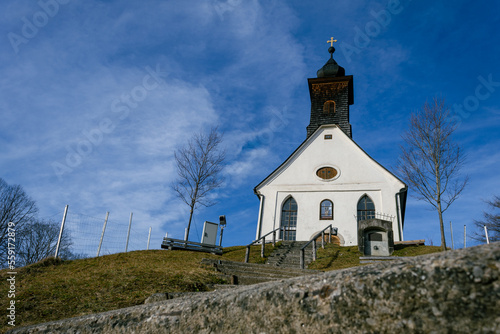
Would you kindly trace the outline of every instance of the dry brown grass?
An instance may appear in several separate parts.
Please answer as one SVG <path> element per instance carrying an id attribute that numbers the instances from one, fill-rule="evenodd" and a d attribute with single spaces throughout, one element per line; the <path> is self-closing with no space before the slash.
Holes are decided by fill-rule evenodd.
<path id="1" fill-rule="evenodd" d="M 174 292 L 207 291 L 211 284 L 223 283 L 213 270 L 200 265 L 202 258 L 213 258 L 244 262 L 245 246 L 225 247 L 222 257 L 201 252 L 153 250 L 122 253 L 93 258 L 69 261 L 49 259 L 26 267 L 16 269 L 16 327 L 116 309 L 142 304 L 147 297 L 157 292 Z M 333 270 L 359 265 L 359 253 L 356 247 L 341 247 L 333 245 L 327 245 L 326 249 L 318 251 L 318 260 L 308 267 L 312 269 Z M 439 251 L 439 247 L 419 246 L 406 246 L 396 251 L 394 255 L 403 256 L 410 256 Z M 6 282 L 8 270 L 0 270 L 1 288 L 0 309 L 6 310 L 9 300 L 7 296 L 8 285 Z M 251 247 L 250 263 L 261 263 L 266 261 L 260 258 L 260 245 Z M 5 312 L 0 327 L 0 333 L 7 330 Z M 266 257 L 272 252 L 273 246 L 266 245 Z"/>

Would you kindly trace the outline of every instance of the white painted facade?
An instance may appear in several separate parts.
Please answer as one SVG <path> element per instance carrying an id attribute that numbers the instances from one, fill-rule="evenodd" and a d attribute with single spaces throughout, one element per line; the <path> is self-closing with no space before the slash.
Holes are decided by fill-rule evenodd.
<path id="1" fill-rule="evenodd" d="M 297 150 L 280 166 L 258 185 L 254 190 L 261 201 L 257 226 L 256 239 L 275 229 L 280 227 L 283 203 L 292 195 L 297 204 L 297 216 L 296 241 L 308 241 L 318 232 L 330 224 L 338 228 L 338 236 L 342 246 L 358 245 L 357 203 L 366 193 L 374 203 L 376 212 L 393 216 L 394 242 L 403 240 L 402 232 L 404 215 L 404 201 L 396 194 L 406 191 L 406 185 L 367 154 L 335 124 L 321 126 L 299 146 Z M 333 202 L 333 220 L 320 220 L 320 204 L 325 198 Z M 323 167 L 334 167 L 338 173 L 333 179 L 325 180 L 317 176 L 316 171 Z M 331 139 L 326 139 L 325 135 L 331 135 Z"/>

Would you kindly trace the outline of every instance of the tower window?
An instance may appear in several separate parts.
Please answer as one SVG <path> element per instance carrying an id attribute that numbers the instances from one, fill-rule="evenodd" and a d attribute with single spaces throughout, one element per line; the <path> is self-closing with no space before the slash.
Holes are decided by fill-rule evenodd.
<path id="1" fill-rule="evenodd" d="M 325 102 L 323 106 L 323 113 L 330 114 L 334 114 L 335 112 L 335 102 L 333 100 L 329 100 Z"/>
<path id="2" fill-rule="evenodd" d="M 320 205 L 320 219 L 323 220 L 333 220 L 333 203 L 329 200 L 323 200 Z"/>

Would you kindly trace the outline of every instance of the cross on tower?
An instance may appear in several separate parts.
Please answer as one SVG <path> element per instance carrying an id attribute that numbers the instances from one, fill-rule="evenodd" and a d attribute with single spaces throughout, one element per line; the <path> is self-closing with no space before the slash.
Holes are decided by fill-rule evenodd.
<path id="1" fill-rule="evenodd" d="M 331 39 L 326 42 L 331 44 L 331 47 L 333 47 L 333 43 L 338 41 L 336 40 L 334 40 L 332 36 Z"/>

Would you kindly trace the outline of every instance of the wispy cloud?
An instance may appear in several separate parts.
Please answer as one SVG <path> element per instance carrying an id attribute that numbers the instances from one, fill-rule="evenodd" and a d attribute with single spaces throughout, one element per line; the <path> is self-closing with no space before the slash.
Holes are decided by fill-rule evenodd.
<path id="1" fill-rule="evenodd" d="M 172 155 L 193 133 L 216 124 L 224 131 L 227 151 L 226 186 L 216 195 L 224 199 L 215 207 L 198 211 L 197 224 L 225 212 L 239 227 L 228 227 L 228 243 L 244 243 L 253 239 L 258 202 L 251 189 L 280 164 L 304 139 L 310 111 L 307 81 L 328 59 L 326 40 L 332 35 L 342 43 L 354 42 L 358 27 L 363 30 L 370 21 L 379 22 L 380 31 L 348 61 L 338 44 L 334 57 L 355 79 L 355 103 L 351 109 L 354 138 L 371 155 L 385 164 L 397 158 L 397 145 L 409 112 L 437 93 L 443 93 L 451 103 L 460 103 L 475 90 L 478 75 L 498 77 L 495 64 L 498 45 L 488 42 L 488 27 L 497 21 L 491 14 L 482 15 L 482 25 L 465 12 L 484 13 L 480 5 L 460 1 L 455 5 L 401 1 L 402 12 L 390 16 L 390 24 L 384 25 L 372 14 L 387 10 L 389 1 L 368 6 L 361 0 L 343 4 L 320 0 L 312 6 L 303 2 L 225 0 L 169 2 L 151 0 L 141 1 L 71 1 L 59 7 L 56 15 L 47 15 L 48 21 L 15 52 L 8 38 L 9 31 L 23 36 L 24 17 L 32 23 L 34 14 L 43 10 L 38 3 L 5 2 L 0 5 L 2 12 L 0 51 L 0 111 L 0 176 L 9 182 L 21 184 L 37 201 L 43 215 L 51 215 L 70 203 L 70 210 L 100 217 L 108 210 L 119 221 L 127 221 L 131 210 L 141 231 L 152 225 L 157 245 L 165 231 L 182 238 L 187 211 L 170 191 L 169 184 L 176 177 Z M 496 124 L 499 96 L 496 91 L 458 130 L 467 150 L 474 152 L 474 161 L 485 170 L 482 174 L 470 169 L 477 181 L 466 197 L 481 197 L 479 184 L 499 185 L 494 171 L 497 136 L 491 124 Z M 408 209 L 408 224 L 419 225 L 418 216 Z M 480 53 L 463 46 L 463 39 L 481 47 Z M 58 174 L 54 171 L 54 162 L 69 168 Z M 72 153 L 81 156 L 69 166 L 66 158 Z M 409 227 L 410 235 L 418 235 L 418 231 Z M 460 212 L 468 219 L 476 214 Z M 160 72 L 157 82 L 151 72 Z M 418 212 L 421 206 L 410 204 Z"/>

